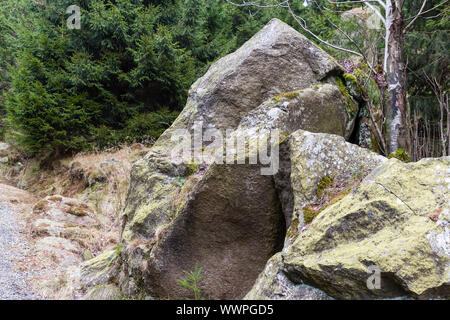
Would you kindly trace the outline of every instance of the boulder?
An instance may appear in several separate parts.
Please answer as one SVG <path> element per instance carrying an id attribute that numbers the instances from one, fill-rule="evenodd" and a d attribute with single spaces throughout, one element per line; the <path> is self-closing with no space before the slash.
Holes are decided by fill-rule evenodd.
<path id="1" fill-rule="evenodd" d="M 199 286 L 204 296 L 219 299 L 242 297 L 251 286 L 268 259 L 282 248 L 285 225 L 279 201 L 271 177 L 260 175 L 260 167 L 255 165 L 212 165 L 201 180 L 194 185 L 192 191 L 180 190 L 181 194 L 187 192 L 187 199 L 182 201 L 174 215 L 173 222 L 163 229 L 158 230 L 154 243 L 149 246 L 141 245 L 129 253 L 127 267 L 131 274 L 139 276 L 151 296 L 189 298 L 191 293 L 178 285 L 177 281 L 186 277 L 184 271 L 192 271 L 196 263 L 203 268 L 202 280 Z"/>
<path id="2" fill-rule="evenodd" d="M 193 269 L 196 264 L 202 266 L 204 273 L 202 282 L 199 286 L 203 294 L 212 298 L 224 299 L 243 297 L 251 286 L 268 259 L 282 248 L 290 214 L 284 211 L 273 176 L 261 174 L 261 165 L 250 165 L 248 159 L 252 154 L 246 153 L 245 165 L 213 164 L 203 169 L 200 165 L 192 175 L 182 177 L 186 181 L 179 186 L 175 177 L 168 183 L 159 183 L 157 192 L 150 195 L 158 198 L 144 211 L 145 215 L 136 216 L 129 226 L 136 229 L 124 230 L 123 240 L 128 240 L 126 249 L 123 253 L 125 260 L 122 286 L 125 293 L 129 287 L 137 288 L 136 277 L 140 279 L 139 283 L 150 296 L 167 297 L 190 297 L 190 292 L 178 285 L 177 281 L 185 277 L 185 272 Z M 302 97 L 317 98 L 317 103 L 310 106 L 320 108 L 323 103 L 331 106 L 333 101 L 335 107 L 328 112 L 338 125 L 321 129 L 333 131 L 338 134 L 343 134 L 345 118 L 342 114 L 344 103 L 339 104 L 339 90 L 330 84 L 326 86 L 303 90 L 298 96 L 298 100 L 282 101 L 269 100 L 257 109 L 261 110 L 272 104 L 272 110 L 286 109 L 278 117 L 269 113 L 268 117 L 255 121 L 261 113 L 257 112 L 248 114 L 229 139 L 253 130 L 257 124 L 266 128 L 277 128 L 288 134 L 298 126 L 313 130 L 321 130 L 313 127 L 318 121 L 303 122 L 300 110 Z M 147 243 L 132 237 L 147 235 L 149 231 L 154 233 Z M 164 224 L 159 221 L 160 213 L 166 213 L 169 222 Z M 149 228 L 142 228 L 142 221 L 151 218 Z M 249 140 L 261 138 L 263 134 L 249 135 Z M 162 201 L 167 211 L 162 211 Z M 237 161 L 237 154 L 230 154 Z M 335 120 L 341 116 L 341 123 Z M 298 121 L 291 121 L 297 117 Z"/>
<path id="3" fill-rule="evenodd" d="M 343 138 L 339 136 L 320 133 L 313 133 L 301 130 L 299 130 L 292 134 L 289 141 L 291 153 L 291 172 L 290 179 L 293 191 L 294 199 L 294 206 L 293 213 L 294 219 L 298 218 L 300 222 L 299 227 L 303 227 L 304 223 L 304 210 L 306 206 L 319 200 L 320 192 L 320 183 L 325 179 L 329 179 L 331 187 L 335 186 L 345 192 L 349 188 L 358 183 L 373 170 L 388 159 L 368 150 L 347 142 Z"/>
<path id="4" fill-rule="evenodd" d="M 170 154 L 178 141 L 171 141 L 178 129 L 193 130 L 195 126 L 201 126 L 201 129 L 219 129 L 223 131 L 236 129 L 244 116 L 266 100 L 286 92 L 309 87 L 327 81 L 333 81 L 333 76 L 343 72 L 340 66 L 328 55 L 295 30 L 277 19 L 273 20 L 238 50 L 214 63 L 205 75 L 194 83 L 190 90 L 186 106 L 175 122 L 158 140 L 144 159 L 135 164 L 131 174 L 131 184 L 127 203 L 123 214 L 127 221 L 124 232 L 124 238 L 128 240 L 139 235 L 152 237 L 158 227 L 169 222 L 166 214 L 170 209 L 170 194 L 177 191 L 173 186 L 173 180 L 188 173 L 187 163 L 178 163 L 178 159 L 171 159 Z"/>
<path id="5" fill-rule="evenodd" d="M 108 250 L 94 258 L 84 262 L 79 266 L 78 271 L 79 277 L 79 281 L 81 286 L 86 288 L 99 286 L 108 284 L 107 283 L 111 280 L 118 274 L 116 260 L 118 258 L 118 254 L 117 250 Z"/>
<path id="6" fill-rule="evenodd" d="M 249 290 L 269 258 L 283 247 L 285 233 L 292 216 L 292 193 L 285 178 L 289 168 L 289 152 L 285 152 L 279 174 L 261 175 L 262 164 L 250 164 L 249 159 L 256 154 L 252 150 L 245 154 L 242 165 L 197 162 L 195 158 L 182 159 L 171 154 L 178 144 L 173 138 L 179 129 L 184 129 L 187 133 L 204 132 L 209 129 L 228 130 L 226 145 L 237 136 L 246 134 L 250 139 L 270 140 L 266 130 L 277 129 L 284 137 L 299 129 L 329 133 L 349 137 L 352 130 L 358 106 L 349 102 L 337 81 L 343 70 L 333 59 L 296 31 L 275 18 L 236 52 L 219 60 L 191 88 L 186 107 L 172 126 L 163 134 L 143 160 L 137 162 L 132 170 L 130 188 L 123 213 L 124 225 L 122 237 L 120 285 L 123 292 L 129 295 L 138 294 L 142 291 L 154 297 L 187 298 L 193 294 L 176 283 L 198 264 L 202 269 L 202 280 L 199 285 L 204 297 L 220 299 L 242 298 Z M 200 146 L 206 156 L 214 156 L 223 151 L 214 143 Z M 235 162 L 240 160 L 231 152 L 229 156 Z M 286 145 L 282 140 L 280 149 Z M 272 151 L 279 146 L 272 145 Z"/>
<path id="7" fill-rule="evenodd" d="M 300 233 L 308 227 L 311 221 L 305 221 L 304 217 L 309 209 L 308 205 L 315 204 L 321 209 L 344 196 L 352 186 L 356 185 L 375 168 L 384 163 L 387 159 L 370 151 L 349 143 L 341 136 L 297 130 L 289 136 L 285 143 L 287 147 L 289 169 L 283 177 L 279 177 L 275 180 L 280 180 L 279 185 L 284 181 L 285 188 L 289 190 L 293 197 L 285 196 L 293 204 L 284 206 L 291 208 L 291 216 L 284 242 L 285 250 L 298 237 Z M 251 291 L 247 295 L 247 299 L 321 299 L 322 294 L 303 283 L 291 283 L 281 269 L 282 255 L 275 255 L 268 263 Z M 321 181 L 326 179 L 330 180 L 330 184 L 320 190 Z M 319 210 L 314 214 L 319 214 Z"/>
<path id="8" fill-rule="evenodd" d="M 51 196 L 48 196 L 35 204 L 33 208 L 33 212 L 34 216 L 60 223 L 59 227 L 63 226 L 64 227 L 72 226 L 87 227 L 92 227 L 97 225 L 93 211 L 90 207 L 81 201 L 73 198 L 68 198 L 58 195 Z M 35 225 L 39 230 L 39 225 L 42 225 L 41 221 L 36 221 Z M 55 225 L 55 223 L 51 223 L 50 226 Z"/>
<path id="9" fill-rule="evenodd" d="M 296 284 L 308 284 L 337 299 L 431 298 L 436 299 L 450 299 L 450 156 L 439 159 L 425 159 L 417 163 L 403 163 L 395 159 L 390 160 L 377 168 L 346 196 L 321 212 L 313 221 L 309 228 L 298 236 L 290 247 L 282 252 L 282 264 L 280 268 L 290 281 Z M 379 284 L 371 277 L 378 269 L 380 273 Z M 257 287 L 265 284 L 257 283 Z"/>

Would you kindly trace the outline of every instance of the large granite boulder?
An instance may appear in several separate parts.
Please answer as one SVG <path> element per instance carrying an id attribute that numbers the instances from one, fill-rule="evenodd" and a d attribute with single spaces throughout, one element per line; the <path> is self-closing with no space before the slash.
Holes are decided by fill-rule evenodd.
<path id="1" fill-rule="evenodd" d="M 146 157 L 135 165 L 131 174 L 131 185 L 127 203 L 124 212 L 127 221 L 124 232 L 124 239 L 129 240 L 137 235 L 152 237 L 156 229 L 162 224 L 170 222 L 166 214 L 170 209 L 170 194 L 176 191 L 172 182 L 175 178 L 189 174 L 189 163 L 179 163 L 179 159 L 172 159 L 171 152 L 179 141 L 175 139 L 177 130 L 184 129 L 191 131 L 200 126 L 200 130 L 216 128 L 223 131 L 236 129 L 245 115 L 265 101 L 280 94 L 310 87 L 324 81 L 335 82 L 334 78 L 343 72 L 340 66 L 329 56 L 292 28 L 277 19 L 273 19 L 269 24 L 236 51 L 213 64 L 205 75 L 192 85 L 186 106 L 172 126 L 160 137 Z M 336 125 L 341 127 L 347 124 L 336 121 Z M 312 108 L 313 104 L 309 104 L 308 108 Z"/>
<path id="2" fill-rule="evenodd" d="M 144 243 L 134 237 L 140 233 L 123 233 L 127 245 L 123 254 L 126 259 L 126 266 L 121 278 L 123 288 L 137 288 L 136 278 L 140 279 L 140 283 L 151 295 L 163 297 L 186 297 L 190 294 L 176 282 L 185 277 L 185 271 L 194 269 L 195 263 L 203 267 L 203 279 L 200 284 L 200 289 L 207 297 L 223 299 L 243 297 L 249 289 L 269 258 L 283 247 L 285 232 L 290 223 L 292 212 L 279 195 L 279 191 L 286 191 L 278 187 L 280 178 L 275 181 L 274 176 L 261 174 L 262 164 L 249 164 L 252 153 L 248 149 L 242 164 L 214 164 L 204 167 L 200 165 L 189 176 L 184 176 L 182 184 L 177 185 L 174 177 L 169 185 L 159 182 L 159 187 L 170 194 L 158 193 L 158 200 L 167 201 L 167 211 L 161 211 L 160 202 L 155 201 L 152 211 L 145 212 L 152 220 L 151 228 L 155 228 L 154 236 Z M 271 99 L 246 116 L 227 141 L 241 135 L 247 135 L 249 142 L 259 139 L 269 140 L 270 136 L 254 129 L 279 129 L 281 133 L 287 135 L 293 130 L 299 127 L 312 130 L 327 130 L 337 134 L 345 134 L 344 100 L 340 100 L 340 91 L 333 84 L 324 86 L 300 91 L 295 99 L 281 99 L 277 101 Z M 320 127 L 319 120 L 313 121 L 309 115 L 316 115 L 321 110 L 327 110 L 330 118 L 328 123 L 334 122 L 334 125 Z M 168 216 L 169 222 L 164 224 L 159 219 L 162 212 Z M 231 156 L 237 163 L 239 154 L 231 152 Z M 268 113 L 258 111 L 271 107 Z M 302 101 L 315 102 L 311 104 L 303 104 Z M 140 229 L 144 235 L 149 229 Z"/>
<path id="3" fill-rule="evenodd" d="M 419 298 L 450 299 L 450 157 L 438 159 L 426 159 L 416 163 L 405 164 L 395 159 L 390 160 L 377 168 L 341 200 L 324 209 L 280 256 L 277 272 L 283 275 L 291 286 L 310 285 L 336 299 L 356 299 Z M 277 277 L 273 275 L 267 279 L 259 280 L 247 297 L 261 299 L 281 290 L 275 281 Z M 266 270 L 274 269 L 272 265 L 267 265 Z M 308 296 L 297 296 L 292 297 L 302 299 Z"/>
<path id="4" fill-rule="evenodd" d="M 335 134 L 348 137 L 352 130 L 358 106 L 348 101 L 348 93 L 338 84 L 342 69 L 329 56 L 297 32 L 279 20 L 274 19 L 239 50 L 213 64 L 207 73 L 192 86 L 186 107 L 170 129 L 164 133 L 144 159 L 136 163 L 132 171 L 130 189 L 123 213 L 124 225 L 119 263 L 121 267 L 119 280 L 122 291 L 129 296 L 144 292 L 155 297 L 187 298 L 193 294 L 176 283 L 198 264 L 202 269 L 202 280 L 199 285 L 203 295 L 209 298 L 241 298 L 249 290 L 269 258 L 283 247 L 285 233 L 292 216 L 292 195 L 285 178 L 289 168 L 289 155 L 283 141 L 278 145 L 283 152 L 280 170 L 271 175 L 261 174 L 262 164 L 246 161 L 242 164 L 203 163 L 196 158 L 181 158 L 172 155 L 180 140 L 174 139 L 181 128 L 188 134 L 216 129 L 230 132 L 225 145 L 236 136 L 248 134 L 249 139 L 271 140 L 266 131 L 276 129 L 285 136 L 298 129 Z M 206 143 L 196 147 L 208 156 L 215 156 L 221 149 L 214 143 Z M 250 150 L 243 159 L 248 161 L 254 154 Z M 238 157 L 231 152 L 228 156 L 239 162 Z M 278 148 L 272 145 L 271 152 Z"/>

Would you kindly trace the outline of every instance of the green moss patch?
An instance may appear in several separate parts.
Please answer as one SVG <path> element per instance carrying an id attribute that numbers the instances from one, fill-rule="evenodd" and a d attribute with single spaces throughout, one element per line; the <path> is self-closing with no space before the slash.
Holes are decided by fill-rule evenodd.
<path id="1" fill-rule="evenodd" d="M 410 160 L 410 156 L 408 152 L 401 148 L 399 148 L 394 152 L 389 155 L 388 158 L 389 159 L 395 158 L 403 162 L 409 162 Z"/>

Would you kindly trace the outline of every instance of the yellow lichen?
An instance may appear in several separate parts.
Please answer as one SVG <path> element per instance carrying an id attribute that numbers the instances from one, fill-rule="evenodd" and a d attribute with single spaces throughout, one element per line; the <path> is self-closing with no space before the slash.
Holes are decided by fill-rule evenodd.
<path id="1" fill-rule="evenodd" d="M 321 196 L 325 191 L 325 190 L 333 185 L 333 178 L 328 176 L 326 176 L 322 178 L 318 184 L 316 193 L 317 193 L 318 196 Z"/>
<path id="2" fill-rule="evenodd" d="M 272 98 L 274 101 L 279 102 L 283 99 L 286 99 L 291 100 L 295 99 L 299 96 L 300 92 L 298 91 L 294 91 L 292 92 L 288 92 L 280 94 Z"/>

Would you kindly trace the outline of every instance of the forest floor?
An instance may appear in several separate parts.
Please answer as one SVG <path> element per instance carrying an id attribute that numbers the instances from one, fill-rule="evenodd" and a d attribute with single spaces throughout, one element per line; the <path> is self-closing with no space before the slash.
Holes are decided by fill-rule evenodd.
<path id="1" fill-rule="evenodd" d="M 25 265 L 28 254 L 32 245 L 24 232 L 25 228 L 25 224 L 21 216 L 24 210 L 30 209 L 33 201 L 33 196 L 26 192 L 8 185 L 0 184 L 0 300 L 31 300 L 40 299 L 40 296 L 30 289 L 29 282 L 33 276 L 27 269 Z"/>

